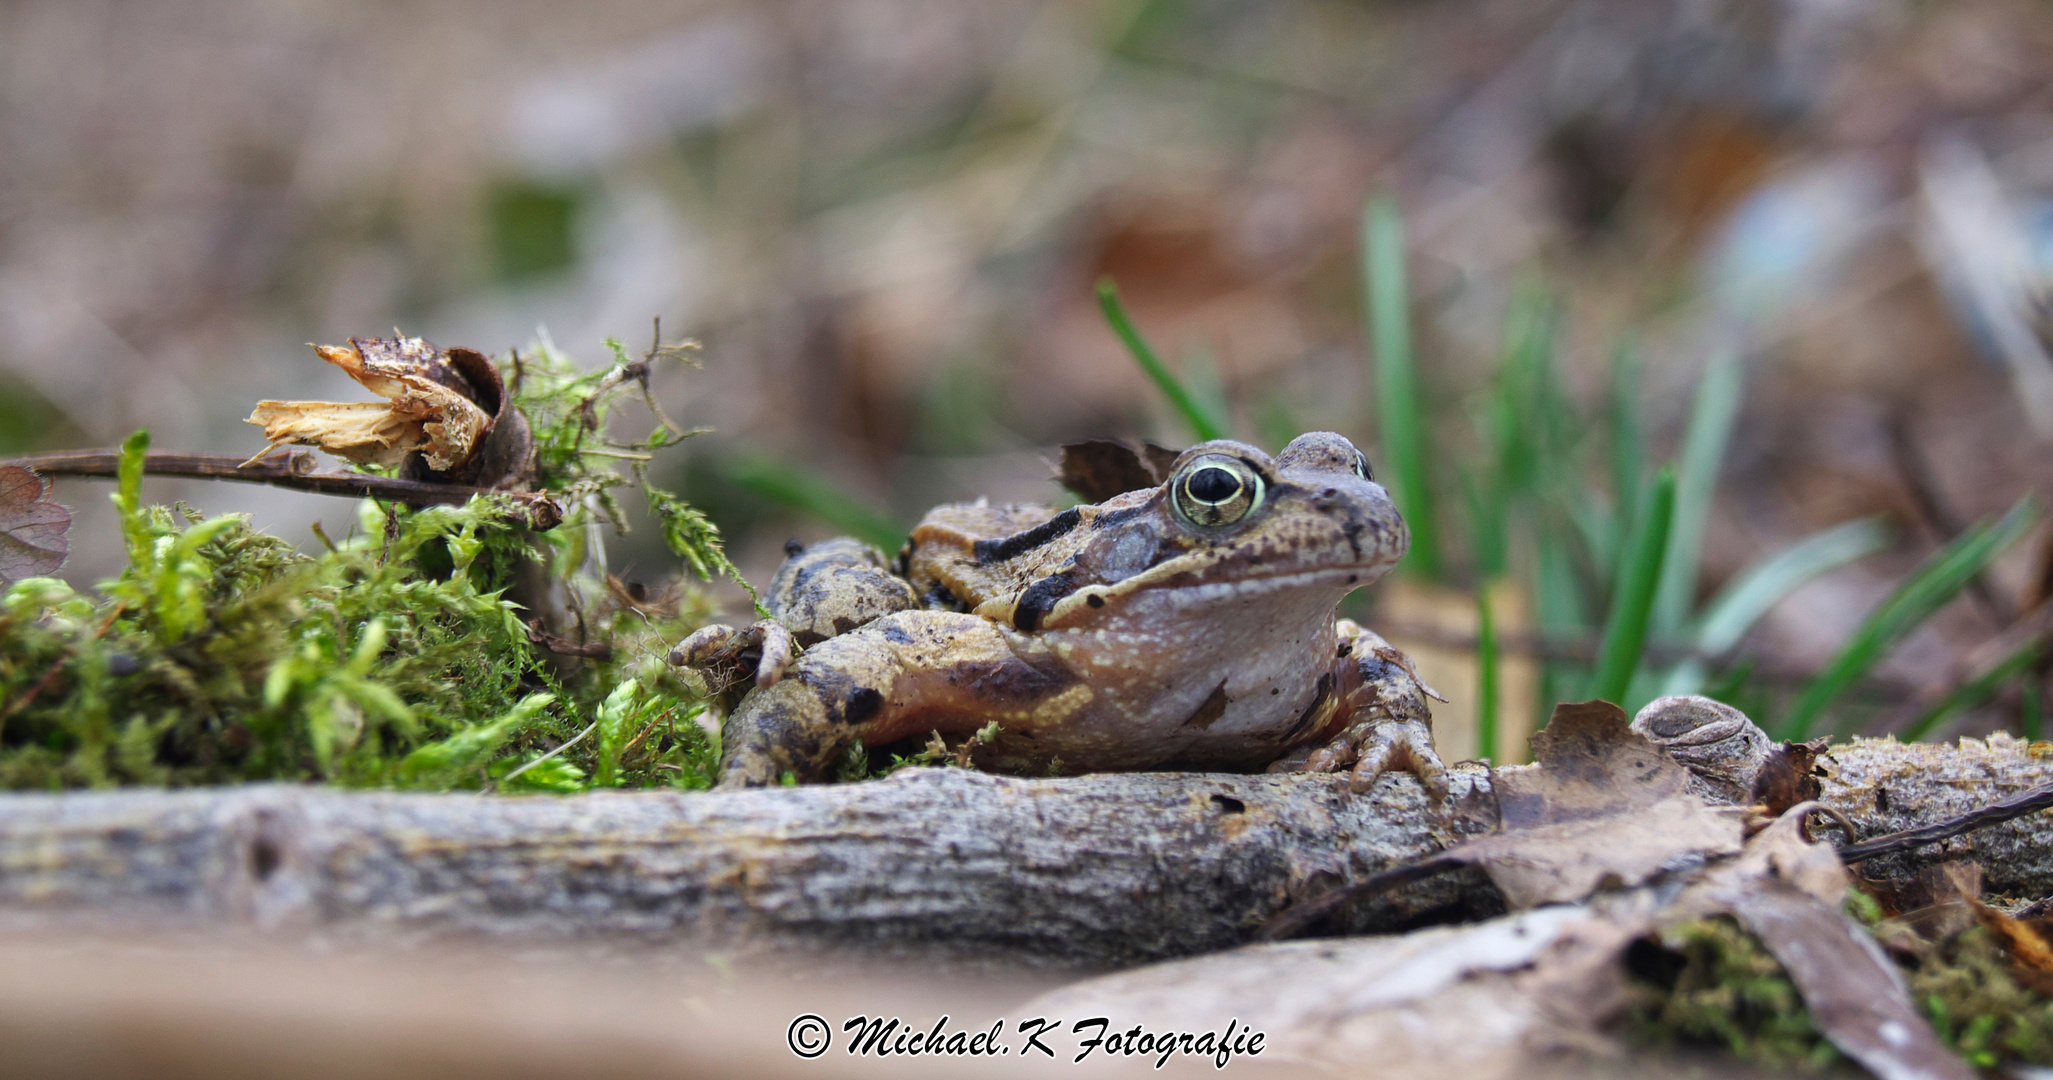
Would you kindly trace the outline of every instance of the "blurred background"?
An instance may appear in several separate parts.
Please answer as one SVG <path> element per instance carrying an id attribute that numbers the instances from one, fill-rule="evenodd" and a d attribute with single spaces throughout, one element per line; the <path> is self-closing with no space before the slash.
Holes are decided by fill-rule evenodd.
<path id="1" fill-rule="evenodd" d="M 717 427 L 659 462 L 656 476 L 714 515 L 747 576 L 766 582 L 786 538 L 839 532 L 827 495 L 901 530 L 938 501 L 1060 499 L 1046 464 L 1062 440 L 1103 435 L 1194 440 L 1108 328 L 1093 287 L 1112 278 L 1137 326 L 1236 433 L 1273 451 L 1300 429 L 1354 436 L 1383 472 L 1389 450 L 1364 307 L 1363 203 L 1379 192 L 1397 214 L 1425 483 L 1437 503 L 1440 564 L 1361 601 L 1454 701 L 1441 744 L 1451 759 L 1518 742 L 1544 704 L 1587 687 L 1655 465 L 1685 453 L 1692 429 L 1712 472 L 1682 464 L 1674 520 L 1691 572 L 1656 605 L 1652 653 L 1740 696 L 1806 688 L 1921 568 L 2053 478 L 2053 370 L 2041 339 L 2040 292 L 2053 273 L 2053 8 L 2014 0 L 1921 4 L 1880 0 L 1290 0 L 1258 5 L 1202 0 L 482 3 L 12 0 L 0 4 L 0 454 L 112 443 L 147 426 L 160 448 L 254 453 L 261 437 L 241 422 L 257 398 L 364 398 L 305 346 L 393 330 L 500 354 L 543 337 L 598 366 L 609 335 L 641 348 L 653 321 L 704 343 L 703 371 L 667 370 L 657 392 L 678 420 Z M 1953 730 L 2038 729 L 2041 646 L 2017 653 L 2020 621 L 2043 597 L 2044 545 L 2017 527 L 1856 674 L 1874 707 L 1846 722 L 1901 726 L 2004 661 L 2025 657 L 1939 718 Z M 152 480 L 150 497 L 241 511 L 295 543 L 354 519 L 349 503 L 251 486 Z M 1702 634 L 1722 589 L 1818 531 L 1865 518 L 1874 527 L 1776 580 L 1735 646 Z M 120 565 L 102 484 L 61 480 L 56 497 L 80 512 L 67 578 L 89 584 Z M 653 529 L 608 544 L 616 570 L 649 580 L 677 572 Z M 1677 684 L 1649 661 L 1632 680 L 1636 699 Z M 1503 722 L 1474 734 L 1479 707 Z"/>

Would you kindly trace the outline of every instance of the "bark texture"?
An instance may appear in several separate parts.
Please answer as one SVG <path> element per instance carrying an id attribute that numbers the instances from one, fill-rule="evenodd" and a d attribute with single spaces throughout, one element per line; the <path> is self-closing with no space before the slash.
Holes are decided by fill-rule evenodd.
<path id="1" fill-rule="evenodd" d="M 278 786 L 164 792 L 154 790 L 0 795 L 0 922 L 33 925 L 82 919 L 247 926 L 297 933 L 413 938 L 481 935 L 642 938 L 850 945 L 1112 965 L 1202 953 L 1241 943 L 1294 901 L 1435 852 L 1486 814 L 1488 777 L 1472 767 L 1454 770 L 1452 802 L 1472 824 L 1434 811 L 1410 777 L 1387 778 L 1366 795 L 1349 795 L 1344 778 L 1310 775 L 1125 774 L 1031 781 L 951 769 L 912 770 L 866 784 L 692 794 L 611 793 L 569 798 L 399 794 Z M 1853 818 L 1863 837 L 1929 823 L 2053 780 L 2053 748 L 1998 736 L 1949 747 L 1863 740 L 1831 750 L 1824 800 Z M 2053 828 L 2038 814 L 1867 865 L 1868 873 L 1902 874 L 1947 858 L 1981 861 L 1993 893 L 2032 898 L 2053 893 Z M 1334 918 L 1328 930 L 1385 931 L 1496 910 L 1500 900 L 1479 873 L 1424 881 Z"/>
<path id="2" fill-rule="evenodd" d="M 400 794 L 293 787 L 0 795 L 0 915 L 66 919 L 90 912 L 121 920 L 226 922 L 280 930 L 408 936 L 484 934 L 550 937 L 618 935 L 892 947 L 1112 965 L 1208 951 L 1240 943 L 1294 898 L 1428 854 L 1448 839 L 1409 778 L 1354 797 L 1343 778 L 1290 775 L 1130 774 L 1029 781 L 954 769 L 918 769 L 864 784 L 710 793 L 609 793 L 570 798 Z M 1346 929 L 1395 928 L 1448 905 L 1489 896 L 1476 879 L 1445 878 L 1349 915 Z"/>

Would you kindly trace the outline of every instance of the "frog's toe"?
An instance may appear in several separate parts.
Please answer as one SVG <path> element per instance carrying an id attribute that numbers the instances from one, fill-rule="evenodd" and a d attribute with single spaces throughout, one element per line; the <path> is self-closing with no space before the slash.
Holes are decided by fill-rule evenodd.
<path id="1" fill-rule="evenodd" d="M 1291 769 L 1320 773 L 1349 772 L 1349 788 L 1356 793 L 1367 792 L 1385 772 L 1409 772 L 1417 778 L 1436 802 L 1444 799 L 1447 789 L 1445 768 L 1432 744 L 1430 729 L 1424 721 L 1385 719 L 1356 723 L 1301 759 L 1300 765 L 1287 758 L 1270 767 L 1273 772 Z"/>
<path id="2" fill-rule="evenodd" d="M 774 620 L 765 620 L 752 625 L 746 633 L 750 636 L 759 638 L 761 655 L 754 673 L 757 687 L 768 687 L 779 681 L 794 659 L 793 637 L 784 625 Z"/>
<path id="3" fill-rule="evenodd" d="M 1446 769 L 1433 746 L 1430 729 L 1424 722 L 1415 720 L 1385 720 L 1371 724 L 1361 742 L 1350 774 L 1350 789 L 1357 794 L 1368 791 L 1379 777 L 1386 772 L 1408 772 L 1415 776 L 1436 803 L 1444 801 L 1447 793 Z"/>
<path id="4" fill-rule="evenodd" d="M 682 640 L 673 648 L 668 657 L 669 663 L 675 666 L 702 667 L 722 657 L 728 647 L 735 643 L 738 633 L 733 627 L 722 624 L 710 624 L 695 631 Z"/>

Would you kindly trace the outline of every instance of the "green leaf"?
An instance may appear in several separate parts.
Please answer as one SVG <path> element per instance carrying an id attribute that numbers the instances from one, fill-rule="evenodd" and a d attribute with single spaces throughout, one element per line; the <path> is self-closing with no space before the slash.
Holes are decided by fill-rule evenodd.
<path id="1" fill-rule="evenodd" d="M 1157 386 L 1200 441 L 1228 438 L 1227 428 L 1221 417 L 1215 414 L 1168 369 L 1134 326 L 1119 300 L 1115 283 L 1107 277 L 1098 283 L 1097 292 L 1101 308 L 1108 322 L 1143 370 Z"/>
<path id="2" fill-rule="evenodd" d="M 1438 536 L 1426 469 L 1425 417 L 1410 337 L 1404 242 L 1401 219 L 1393 199 L 1381 194 L 1370 199 L 1365 209 L 1363 229 L 1363 283 L 1371 343 L 1372 377 L 1379 428 L 1387 469 L 1380 471 L 1398 509 L 1409 525 L 1412 542 L 1408 565 L 1412 573 L 1435 581 L 1443 575 Z"/>
<path id="3" fill-rule="evenodd" d="M 1820 575 L 1884 549 L 1890 534 L 1879 518 L 1864 518 L 1846 522 L 1815 533 L 1757 562 L 1739 573 L 1706 606 L 1693 638 L 1693 647 L 1701 654 L 1715 656 L 1730 652 L 1761 617 L 1796 589 Z M 1678 665 L 1668 678 L 1662 694 L 1686 694 L 1700 692 L 1707 672 L 1704 663 L 1693 660 Z"/>
<path id="4" fill-rule="evenodd" d="M 1807 685 L 1785 719 L 1778 737 L 1797 740 L 1806 739 L 1822 714 L 1852 685 L 1865 676 L 1897 642 L 1953 598 L 1992 561 L 2027 532 L 2039 516 L 2037 498 L 2027 494 L 1998 521 L 1978 523 L 1929 558 L 1871 613 L 1829 665 Z"/>
<path id="5" fill-rule="evenodd" d="M 1896 734 L 1904 742 L 1920 741 L 1942 722 L 1962 710 L 1976 706 L 1991 697 L 2000 688 L 2014 679 L 2029 672 L 2046 653 L 2047 643 L 2043 637 L 2032 637 L 1983 671 L 1952 690 Z"/>
<path id="6" fill-rule="evenodd" d="M 1740 403 L 1744 372 L 1741 362 L 1730 354 L 1722 354 L 1712 357 L 1701 378 L 1677 464 L 1675 510 L 1653 615 L 1653 629 L 1664 634 L 1676 632 L 1687 622 L 1695 597 L 1703 537 L 1720 469 Z"/>
<path id="7" fill-rule="evenodd" d="M 1615 575 L 1611 606 L 1601 641 L 1597 663 L 1588 696 L 1618 703 L 1624 702 L 1644 646 L 1676 501 L 1674 470 L 1665 468 L 1654 478 L 1634 517 L 1634 525 Z"/>
<path id="8" fill-rule="evenodd" d="M 839 529 L 887 552 L 895 552 L 909 533 L 884 515 L 851 498 L 840 489 L 786 464 L 767 458 L 752 455 L 729 459 L 722 472 L 730 482 L 773 501 L 819 518 Z"/>

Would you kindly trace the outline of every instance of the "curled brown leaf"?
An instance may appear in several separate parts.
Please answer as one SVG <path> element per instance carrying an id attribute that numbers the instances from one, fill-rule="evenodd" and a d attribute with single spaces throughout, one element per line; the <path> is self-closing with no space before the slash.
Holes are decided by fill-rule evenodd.
<path id="1" fill-rule="evenodd" d="M 61 568 L 68 554 L 68 530 L 72 519 L 69 511 L 60 504 L 47 500 L 48 482 L 27 468 L 0 465 L 0 582 L 11 583 L 24 578 L 49 575 Z"/>

